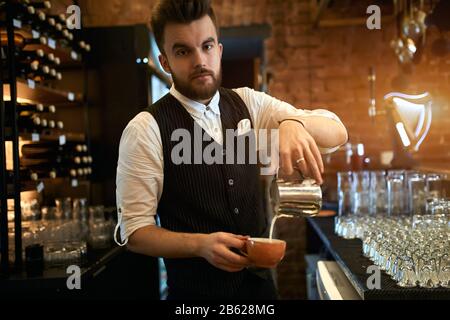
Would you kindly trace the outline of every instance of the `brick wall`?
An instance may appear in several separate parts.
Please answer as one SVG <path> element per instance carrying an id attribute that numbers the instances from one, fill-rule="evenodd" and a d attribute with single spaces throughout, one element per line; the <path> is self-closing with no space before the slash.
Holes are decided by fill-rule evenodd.
<path id="1" fill-rule="evenodd" d="M 377 74 L 376 90 L 378 105 L 380 107 L 383 95 L 393 90 L 392 81 L 399 71 L 398 64 L 389 44 L 396 34 L 395 25 L 387 20 L 382 19 L 382 30 L 370 31 L 364 25 L 341 27 L 310 29 L 310 4 L 308 0 L 213 0 L 221 26 L 235 26 L 269 22 L 272 28 L 272 37 L 266 41 L 268 67 L 273 76 L 269 89 L 271 94 L 298 107 L 311 108 L 324 107 L 338 114 L 348 129 L 351 142 L 361 142 L 365 144 L 366 152 L 376 164 L 381 151 L 390 150 L 390 140 L 384 118 L 380 117 L 374 124 L 370 124 L 367 110 L 368 106 L 369 92 L 367 79 L 369 66 L 374 66 Z M 450 159 L 450 113 L 449 109 L 450 93 L 450 56 L 435 59 L 430 53 L 430 42 L 438 36 L 436 31 L 432 31 L 421 64 L 413 67 L 413 72 L 409 77 L 409 93 L 430 91 L 438 103 L 433 107 L 434 117 L 430 133 L 416 157 L 426 164 L 442 163 Z M 278 235 L 289 243 L 286 257 L 277 270 L 280 293 L 284 299 L 305 298 L 305 276 L 303 255 L 305 247 L 305 223 L 300 219 L 281 219 L 277 225 Z M 141 23 L 148 22 L 154 0 L 80 0 L 85 26 L 100 26 Z M 370 1 L 360 1 L 358 7 L 352 7 L 352 14 L 365 17 L 365 10 Z M 342 17 L 346 13 L 330 11 L 325 17 Z"/>

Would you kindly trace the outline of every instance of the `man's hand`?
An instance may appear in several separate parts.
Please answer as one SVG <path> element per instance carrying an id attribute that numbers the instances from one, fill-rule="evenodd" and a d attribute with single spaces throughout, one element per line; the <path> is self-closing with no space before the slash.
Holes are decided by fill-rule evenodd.
<path id="1" fill-rule="evenodd" d="M 218 232 L 207 235 L 203 240 L 200 246 L 199 255 L 204 258 L 215 267 L 230 272 L 236 272 L 241 270 L 250 265 L 250 261 L 245 257 L 237 254 L 231 251 L 230 248 L 235 248 L 240 250 L 244 248 L 245 242 L 249 237 L 222 232 Z"/>
<path id="2" fill-rule="evenodd" d="M 298 168 L 304 177 L 311 177 L 319 184 L 324 183 L 320 174 L 324 172 L 324 168 L 321 155 L 316 143 L 312 137 L 303 126 L 303 125 L 298 122 L 290 120 L 286 120 L 281 123 L 279 127 L 280 161 L 280 166 L 286 174 L 290 175 L 294 172 L 294 168 Z"/>

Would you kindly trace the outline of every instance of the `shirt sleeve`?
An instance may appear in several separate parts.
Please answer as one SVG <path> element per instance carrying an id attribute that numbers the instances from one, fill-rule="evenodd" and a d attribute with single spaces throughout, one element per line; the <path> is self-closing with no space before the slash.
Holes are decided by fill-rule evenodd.
<path id="1" fill-rule="evenodd" d="M 344 126 L 338 116 L 332 112 L 324 109 L 305 110 L 296 108 L 290 104 L 273 97 L 265 93 L 257 91 L 247 87 L 235 89 L 234 90 L 243 100 L 247 107 L 254 123 L 255 129 L 265 128 L 266 129 L 276 129 L 282 121 L 288 119 L 296 119 L 301 121 L 312 116 L 318 116 L 328 118 L 338 122 L 340 125 Z M 322 148 L 318 146 L 321 153 L 325 154 L 333 152 L 341 146 L 337 146 L 332 148 Z"/>
<path id="2" fill-rule="evenodd" d="M 155 225 L 156 221 L 155 217 L 158 202 L 161 196 L 163 184 L 163 165 L 162 146 L 159 128 L 155 120 L 151 114 L 147 112 L 141 112 L 131 121 L 124 130 L 120 142 L 116 181 L 116 197 L 118 212 L 118 228 L 120 225 L 120 231 L 121 241 L 115 241 L 120 245 L 126 244 L 130 235 L 138 229 L 150 225 Z"/>

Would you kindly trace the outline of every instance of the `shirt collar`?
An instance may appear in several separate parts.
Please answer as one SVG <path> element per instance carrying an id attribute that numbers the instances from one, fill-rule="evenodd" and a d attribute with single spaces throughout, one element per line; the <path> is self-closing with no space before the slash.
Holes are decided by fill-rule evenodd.
<path id="1" fill-rule="evenodd" d="M 220 102 L 220 94 L 218 90 L 213 97 L 208 105 L 205 105 L 196 101 L 190 99 L 181 94 L 175 87 L 173 83 L 170 90 L 170 94 L 176 98 L 186 109 L 190 114 L 198 118 L 202 118 L 208 106 L 216 115 L 220 115 L 219 100 Z"/>

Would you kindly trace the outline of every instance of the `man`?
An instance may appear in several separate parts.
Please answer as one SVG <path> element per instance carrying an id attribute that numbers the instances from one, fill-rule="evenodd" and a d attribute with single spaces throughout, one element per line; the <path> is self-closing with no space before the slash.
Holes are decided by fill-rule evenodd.
<path id="1" fill-rule="evenodd" d="M 208 0 L 162 0 L 155 7 L 151 22 L 156 41 L 161 52 L 159 59 L 163 69 L 172 76 L 174 84 L 168 94 L 130 121 L 121 138 L 117 176 L 117 200 L 122 241 L 134 252 L 164 258 L 168 275 L 169 299 L 243 298 L 276 299 L 277 295 L 269 270 L 258 270 L 251 268 L 248 259 L 239 253 L 248 237 L 267 236 L 268 222 L 261 210 L 261 193 L 258 188 L 259 174 L 257 165 L 252 163 L 238 164 L 174 163 L 173 151 L 178 142 L 173 139 L 173 132 L 182 128 L 193 136 L 198 129 L 226 153 L 227 137 L 224 133 L 227 129 L 237 129 L 245 120 L 255 131 L 266 128 L 279 128 L 280 167 L 289 175 L 297 168 L 305 175 L 313 177 L 318 183 L 322 183 L 323 165 L 320 150 L 335 148 L 347 141 L 346 129 L 335 115 L 325 110 L 303 111 L 263 93 L 246 88 L 232 90 L 221 88 L 221 60 L 223 47 L 218 41 L 218 28 L 213 10 Z M 205 149 L 211 141 L 202 141 L 200 146 Z M 160 220 L 160 228 L 155 222 L 156 213 Z M 248 146 L 245 152 L 251 151 Z"/>

